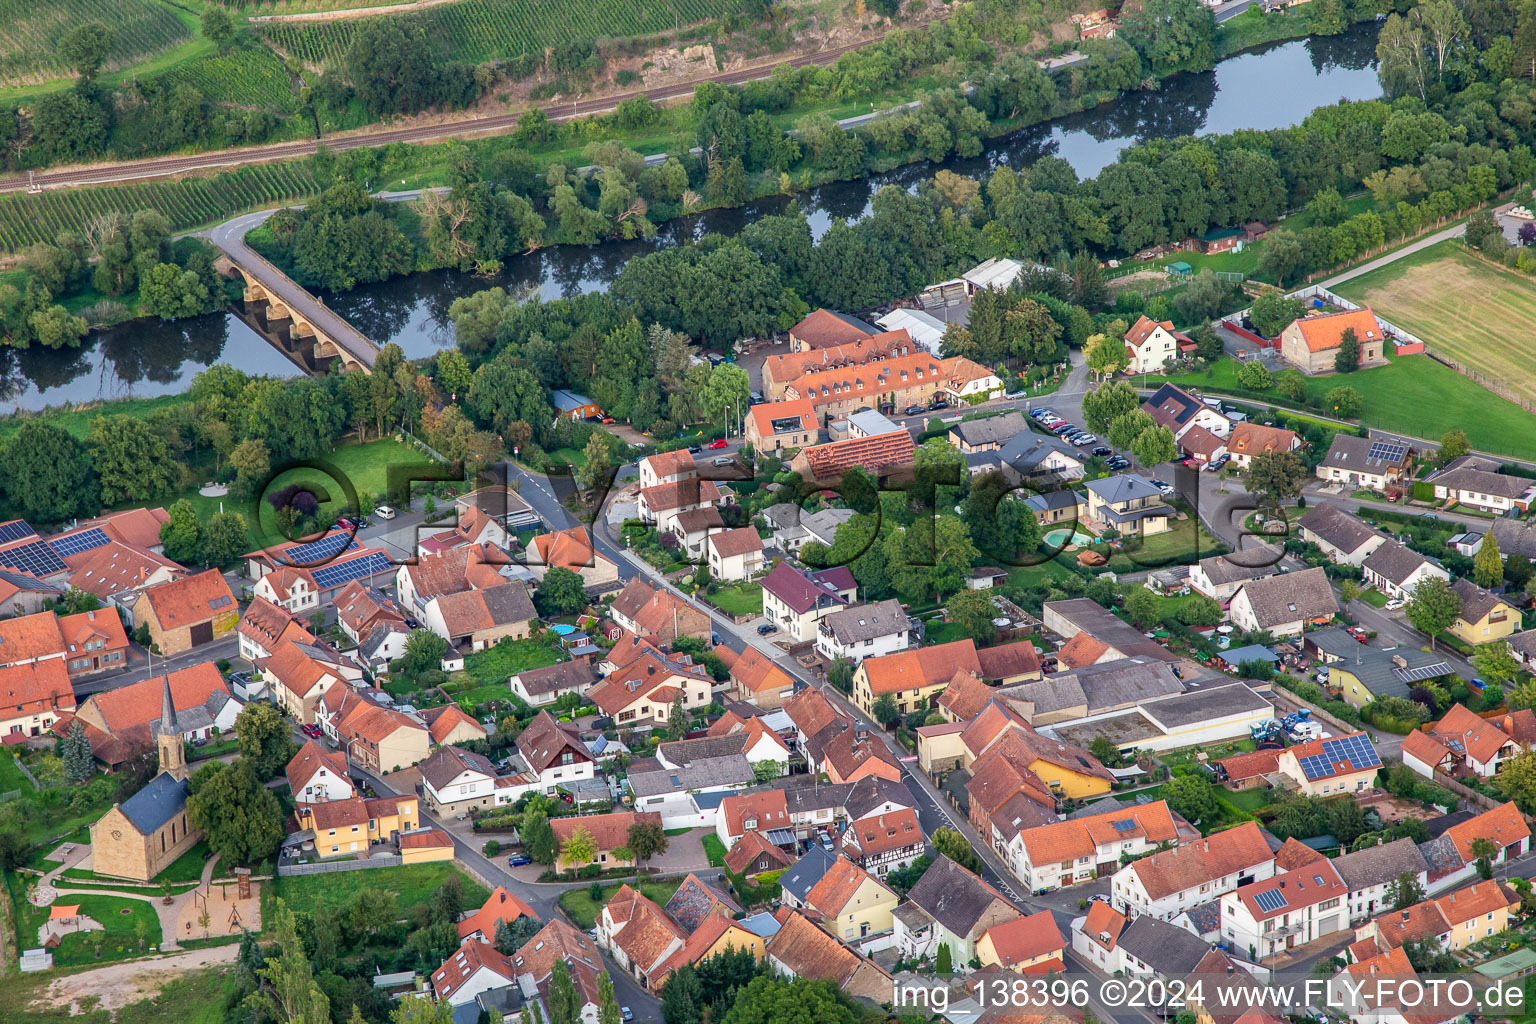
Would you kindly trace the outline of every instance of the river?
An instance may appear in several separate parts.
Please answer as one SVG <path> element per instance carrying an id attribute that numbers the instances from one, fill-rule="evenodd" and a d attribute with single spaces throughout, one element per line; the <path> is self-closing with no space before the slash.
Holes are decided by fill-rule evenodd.
<path id="1" fill-rule="evenodd" d="M 1280 43 L 1223 60 L 1213 72 L 1175 76 L 1155 91 L 1132 94 L 1090 111 L 993 139 L 978 157 L 907 165 L 859 180 L 829 184 L 792 197 L 761 200 L 737 209 L 708 211 L 662 224 L 655 239 L 582 246 L 558 246 L 509 260 L 504 274 L 492 279 L 449 271 L 418 274 L 325 297 L 328 304 L 376 342 L 399 342 L 411 359 L 426 356 L 453 342 L 446 310 L 454 299 L 492 285 L 536 288 L 546 299 L 606 288 L 630 258 L 711 232 L 731 234 L 753 220 L 798 202 L 818 237 L 834 219 L 854 219 L 865 213 L 872 195 L 887 183 L 909 188 L 943 168 L 978 177 L 1001 165 L 1024 166 L 1047 154 L 1067 159 L 1081 177 L 1092 177 L 1130 144 L 1149 138 L 1282 127 L 1297 123 L 1315 108 L 1344 100 L 1377 98 L 1382 94 L 1374 71 L 1376 24 L 1364 23 L 1339 36 Z M 145 320 L 90 334 L 78 350 L 1 352 L 4 391 L 0 406 L 33 411 L 47 405 L 128 396 L 150 397 L 182 391 L 199 370 L 222 360 L 250 373 L 292 374 L 294 365 L 231 312 L 170 322 Z"/>

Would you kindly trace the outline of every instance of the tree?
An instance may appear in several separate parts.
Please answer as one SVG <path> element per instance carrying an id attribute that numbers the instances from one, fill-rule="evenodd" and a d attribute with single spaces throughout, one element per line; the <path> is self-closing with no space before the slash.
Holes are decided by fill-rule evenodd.
<path id="1" fill-rule="evenodd" d="M 408 994 L 402 997 L 389 1016 L 390 1024 L 452 1024 L 454 1018 L 453 1008 L 448 1002 L 436 1000 L 424 995 Z M 357 1024 L 361 1024 L 362 1018 L 354 1003 L 354 1013 Z"/>
<path id="2" fill-rule="evenodd" d="M 636 862 L 648 862 L 653 857 L 667 851 L 669 844 L 669 839 L 661 825 L 655 822 L 638 822 L 630 826 L 627 835 L 627 845 L 634 855 Z"/>
<path id="3" fill-rule="evenodd" d="M 1293 500 L 1299 496 L 1309 476 L 1306 464 L 1295 452 L 1265 452 L 1254 456 L 1250 462 L 1247 485 L 1247 489 L 1265 508 L 1278 509 L 1287 501 Z"/>
<path id="4" fill-rule="evenodd" d="M 902 716 L 894 697 L 890 693 L 885 693 L 876 698 L 871 707 L 871 716 L 883 727 L 888 727 Z"/>
<path id="5" fill-rule="evenodd" d="M 201 28 L 204 36 L 215 42 L 221 49 L 227 46 L 234 34 L 234 25 L 227 12 L 217 6 L 211 6 L 205 9 L 201 17 Z"/>
<path id="6" fill-rule="evenodd" d="M 1143 466 L 1152 467 L 1172 460 L 1177 454 L 1177 448 L 1173 434 L 1167 427 L 1156 426 L 1141 432 L 1133 441 L 1131 447 L 1132 454 Z"/>
<path id="7" fill-rule="evenodd" d="M 160 526 L 159 537 L 166 556 L 174 561 L 189 564 L 194 563 L 202 549 L 202 527 L 196 512 L 189 500 L 180 498 L 168 511 L 168 519 Z"/>
<path id="8" fill-rule="evenodd" d="M 1484 537 L 1474 557 L 1473 578 L 1477 585 L 1486 589 L 1497 586 L 1502 582 L 1504 575 L 1504 567 L 1496 535 L 1490 531 Z"/>
<path id="9" fill-rule="evenodd" d="M 621 1010 L 616 1000 L 611 976 L 605 971 L 598 977 L 599 995 L 599 1024 L 622 1024 Z"/>
<path id="10" fill-rule="evenodd" d="M 415 629 L 407 638 L 404 656 L 401 660 L 401 668 L 406 674 L 414 676 L 430 669 L 437 668 L 448 651 L 448 640 L 427 629 Z"/>
<path id="11" fill-rule="evenodd" d="M 1274 377 L 1262 362 L 1255 360 L 1244 364 L 1238 373 L 1238 381 L 1244 388 L 1254 391 L 1263 391 L 1273 387 Z"/>
<path id="12" fill-rule="evenodd" d="M 738 992 L 730 1008 L 720 1019 L 720 1024 L 855 1024 L 860 1018 L 849 998 L 833 982 L 800 978 L 786 981 L 779 977 L 766 975 L 754 978 Z"/>
<path id="13" fill-rule="evenodd" d="M 559 851 L 557 839 L 544 811 L 540 809 L 529 809 L 524 815 L 522 826 L 519 831 L 526 853 L 537 863 L 552 866 L 555 862 Z"/>
<path id="14" fill-rule="evenodd" d="M 1082 411 L 1085 425 L 1089 430 L 1102 434 L 1107 433 L 1110 424 L 1121 416 L 1140 410 L 1141 400 L 1135 388 L 1127 381 L 1115 381 L 1101 385 L 1082 397 Z M 1117 341 L 1117 345 L 1123 353 L 1123 345 Z"/>
<path id="15" fill-rule="evenodd" d="M 611 467 L 610 449 L 600 432 L 594 432 L 584 448 L 585 463 L 576 469 L 574 476 L 576 484 L 584 490 L 592 489 L 607 480 Z"/>
<path id="16" fill-rule="evenodd" d="M 68 732 L 61 742 L 61 754 L 67 779 L 72 783 L 78 784 L 86 782 L 95 777 L 96 771 L 92 747 L 83 725 L 79 719 L 75 719 L 71 724 Z"/>
<path id="17" fill-rule="evenodd" d="M 539 582 L 535 592 L 534 599 L 540 613 L 547 617 L 578 614 L 589 603 L 580 574 L 565 566 L 555 566 L 548 569 L 543 580 Z"/>
<path id="18" fill-rule="evenodd" d="M 1356 333 L 1353 327 L 1348 327 L 1342 332 L 1338 349 L 1335 356 L 1334 365 L 1336 372 L 1343 373 L 1352 373 L 1358 368 L 1360 359 L 1360 347 Z"/>
<path id="19" fill-rule="evenodd" d="M 941 976 L 952 973 L 953 968 L 951 948 L 948 943 L 941 943 L 937 952 L 936 959 L 935 972 Z"/>
<path id="20" fill-rule="evenodd" d="M 700 1024 L 700 1009 L 703 999 L 702 987 L 694 967 L 684 962 L 666 981 L 661 994 L 660 1008 L 664 1024 Z"/>
<path id="21" fill-rule="evenodd" d="M 288 722 L 274 705 L 254 701 L 246 704 L 235 719 L 234 728 L 243 760 L 261 781 L 269 780 L 282 771 L 298 750 Z"/>
<path id="22" fill-rule="evenodd" d="M 963 868 L 974 873 L 979 873 L 982 865 L 980 860 L 963 834 L 956 830 L 948 827 L 941 827 L 932 834 L 931 844 L 936 852 L 947 857 Z"/>
<path id="23" fill-rule="evenodd" d="M 1094 335 L 1087 339 L 1084 348 L 1085 361 L 1090 371 L 1100 380 L 1105 380 L 1126 367 L 1129 361 L 1123 339 L 1113 332 Z M 1085 416 L 1088 396 L 1084 396 Z"/>
<path id="24" fill-rule="evenodd" d="M 1331 389 L 1325 394 L 1323 400 L 1325 408 L 1331 410 L 1337 417 L 1347 419 L 1353 418 L 1359 415 L 1363 407 L 1363 398 L 1357 390 L 1348 386 L 1340 386 Z"/>
<path id="25" fill-rule="evenodd" d="M 1301 239 L 1288 228 L 1277 228 L 1265 236 L 1265 243 L 1258 259 L 1257 268 L 1260 274 L 1274 279 L 1276 283 L 1283 287 L 1290 283 L 1305 266 L 1305 258 Z M 1330 190 L 1337 199 L 1337 190 Z"/>
<path id="26" fill-rule="evenodd" d="M 1157 74 L 1162 75 L 1174 70 L 1204 71 L 1214 67 L 1216 54 L 1214 18 L 1209 8 L 1195 0 L 1148 0 L 1144 5 L 1123 16 L 1121 34 Z"/>
<path id="27" fill-rule="evenodd" d="M 1306 308 L 1302 299 L 1288 297 L 1276 288 L 1265 291 L 1256 298 L 1250 310 L 1250 317 L 1257 332 L 1268 339 L 1276 336 L 1290 323 L 1305 314 Z"/>
<path id="28" fill-rule="evenodd" d="M 1434 576 L 1420 582 L 1413 590 L 1405 606 L 1405 613 L 1410 623 L 1417 629 L 1429 636 L 1433 651 L 1436 636 L 1453 622 L 1461 610 L 1461 598 L 1444 580 Z"/>
<path id="29" fill-rule="evenodd" d="M 1224 613 L 1220 603 L 1211 598 L 1199 594 L 1190 596 L 1178 609 L 1176 615 L 1180 622 L 1193 626 L 1215 626 L 1223 620 Z"/>
<path id="30" fill-rule="evenodd" d="M 670 707 L 666 730 L 666 738 L 673 741 L 680 739 L 687 733 L 690 723 L 690 717 L 685 707 L 682 691 L 680 687 L 678 693 L 674 696 Z"/>
<path id="31" fill-rule="evenodd" d="M 144 419 L 122 414 L 99 417 L 92 421 L 87 437 L 101 485 L 101 501 L 109 506 L 128 501 L 144 501 L 173 491 L 182 479 L 184 468 L 179 452 L 172 450 L 165 437 Z M 272 381 L 280 386 L 290 386 L 285 382 Z"/>
<path id="32" fill-rule="evenodd" d="M 1342 605 L 1346 607 L 1359 597 L 1360 593 L 1360 589 L 1359 584 L 1352 580 L 1346 579 L 1340 581 L 1338 587 Z"/>
<path id="33" fill-rule="evenodd" d="M 1493 783 L 1500 793 L 1516 803 L 1523 812 L 1530 813 L 1532 808 L 1536 808 L 1536 752 L 1527 751 L 1501 763 L 1498 772 L 1494 777 Z"/>
<path id="34" fill-rule="evenodd" d="M 1119 767 L 1121 760 L 1120 753 L 1113 741 L 1103 734 L 1098 734 L 1090 743 L 1088 750 L 1104 767 Z"/>
<path id="35" fill-rule="evenodd" d="M 594 836 L 585 828 L 578 825 L 559 847 L 560 859 L 566 861 L 572 871 L 591 863 L 598 852 Z"/>
<path id="36" fill-rule="evenodd" d="M 1480 836 L 1470 842 L 1469 852 L 1474 859 L 1479 875 L 1485 880 L 1491 879 L 1493 874 L 1492 864 L 1494 859 L 1499 853 L 1500 848 L 1494 841 L 1486 837 Z"/>
<path id="37" fill-rule="evenodd" d="M 827 673 L 829 682 L 842 693 L 851 693 L 851 688 L 854 669 L 851 660 L 845 657 L 839 657 L 829 665 Z"/>
<path id="38" fill-rule="evenodd" d="M 1533 567 L 1528 557 L 1519 552 L 1515 552 L 1505 558 L 1503 574 L 1504 580 L 1512 592 L 1518 592 L 1524 588 L 1533 576 Z"/>
<path id="39" fill-rule="evenodd" d="M 1448 431 L 1442 435 L 1438 452 L 1438 459 L 1443 463 L 1450 461 L 1470 453 L 1470 443 L 1464 430 L 1458 428 Z"/>
<path id="40" fill-rule="evenodd" d="M 1120 416 L 1111 422 L 1106 436 L 1110 444 L 1117 448 L 1129 448 L 1138 436 L 1156 425 L 1149 413 L 1139 408 L 1134 411 Z"/>
<path id="41" fill-rule="evenodd" d="M 1161 605 L 1156 595 L 1142 586 L 1133 586 L 1127 591 L 1122 604 L 1122 608 L 1135 624 L 1144 628 L 1159 623 L 1161 615 Z"/>
<path id="42" fill-rule="evenodd" d="M 79 515 L 95 513 L 101 508 L 95 474 L 85 445 L 69 433 L 55 426 L 34 420 L 25 420 L 0 455 L 0 471 L 7 495 L 17 510 L 34 522 L 56 522 Z"/>
<path id="43" fill-rule="evenodd" d="M 255 990 L 246 999 L 246 1007 L 265 1013 L 265 1019 L 291 1024 L 331 1024 L 329 1000 L 316 981 L 297 928 L 295 915 L 282 899 L 277 899 L 271 924 L 276 950 L 256 972 L 259 979 Z"/>
<path id="44" fill-rule="evenodd" d="M 189 781 L 188 818 L 193 827 L 204 831 L 209 846 L 228 867 L 257 864 L 274 856 L 284 836 L 282 805 L 258 778 L 248 762 L 240 758 L 232 765 L 217 763 L 199 769 Z"/>
<path id="45" fill-rule="evenodd" d="M 1213 786 L 1207 778 L 1198 773 L 1176 777 L 1165 786 L 1163 795 L 1169 808 L 1193 824 L 1205 823 L 1207 831 L 1221 812 Z"/>
<path id="46" fill-rule="evenodd" d="M 258 438 L 249 438 L 238 443 L 229 454 L 229 465 L 238 473 L 232 491 L 244 498 L 255 493 L 268 481 L 271 471 L 270 454 L 266 443 Z M 357 379 L 368 380 L 364 376 L 358 375 Z"/>
<path id="47" fill-rule="evenodd" d="M 949 598 L 945 605 L 946 620 L 959 626 L 964 635 L 982 644 L 992 641 L 997 636 L 997 628 L 992 621 L 998 615 L 995 603 L 990 593 L 984 590 L 974 590 L 967 588 L 957 592 Z"/>
<path id="48" fill-rule="evenodd" d="M 563 958 L 557 958 L 552 966 L 548 1002 L 550 1024 L 577 1024 L 582 1003 L 567 964 Z"/>
<path id="49" fill-rule="evenodd" d="M 203 529 L 202 548 L 202 560 L 205 565 L 216 567 L 226 566 L 239 557 L 249 546 L 249 530 L 244 516 L 237 512 L 219 512 L 210 517 Z"/>
<path id="50" fill-rule="evenodd" d="M 112 34 L 108 28 L 99 22 L 92 21 L 79 25 L 62 36 L 57 44 L 60 57 L 86 82 L 93 80 L 108 56 L 112 43 Z"/>

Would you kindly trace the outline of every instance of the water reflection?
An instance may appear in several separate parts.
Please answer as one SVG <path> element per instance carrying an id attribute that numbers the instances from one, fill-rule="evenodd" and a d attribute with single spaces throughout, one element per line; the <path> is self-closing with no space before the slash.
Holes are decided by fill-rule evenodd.
<path id="1" fill-rule="evenodd" d="M 1317 106 L 1381 95 L 1374 70 L 1375 24 L 1364 24 L 1340 36 L 1282 43 L 1223 61 L 1214 72 L 1171 78 L 1155 91 L 1133 94 L 1090 111 L 996 139 L 974 158 L 908 165 L 866 179 L 826 184 L 791 198 L 769 197 L 733 210 L 710 211 L 662 224 L 655 239 L 545 249 L 508 260 L 504 272 L 492 278 L 446 271 L 419 274 L 325 298 L 329 305 L 377 342 L 397 341 L 412 358 L 427 356 L 453 342 L 447 311 L 453 300 L 495 284 L 552 298 L 605 289 L 631 258 L 713 232 L 733 234 L 750 222 L 798 203 L 818 238 L 835 221 L 865 216 L 874 193 L 888 184 L 910 189 L 942 168 L 967 176 L 984 176 L 1000 165 L 1025 167 L 1049 156 L 1063 159 L 1082 178 L 1094 176 L 1129 145 L 1148 138 L 1281 127 L 1299 122 Z M 294 364 L 233 315 L 222 314 L 169 323 L 147 320 L 92 334 L 81 349 L 60 351 L 37 349 L 0 353 L 0 400 L 28 410 L 65 401 L 83 402 L 128 395 L 148 396 L 180 391 L 204 367 L 221 359 L 252 373 L 292 374 Z"/>

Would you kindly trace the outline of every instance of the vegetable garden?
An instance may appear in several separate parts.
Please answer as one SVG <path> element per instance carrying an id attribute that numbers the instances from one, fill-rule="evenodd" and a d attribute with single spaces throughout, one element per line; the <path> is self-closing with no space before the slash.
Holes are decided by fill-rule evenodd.
<path id="1" fill-rule="evenodd" d="M 542 53 L 548 46 L 575 41 L 649 35 L 681 28 L 725 15 L 740 7 L 734 0 L 656 0 L 640 5 L 619 0 L 597 0 L 591 4 L 571 5 L 551 0 L 464 0 L 411 14 L 387 15 L 419 24 L 428 38 L 439 41 L 448 57 L 472 63 L 530 53 Z M 344 58 L 354 32 L 365 19 L 348 19 L 325 22 L 277 22 L 259 24 L 260 34 L 280 50 L 311 65 L 336 64 Z"/>
<path id="2" fill-rule="evenodd" d="M 157 209 L 167 217 L 173 231 L 181 231 L 212 223 L 241 211 L 313 194 L 319 190 L 306 165 L 296 163 L 256 165 L 206 178 L 88 188 L 65 188 L 34 194 L 15 192 L 0 195 L 0 251 L 16 251 L 39 242 L 53 242 L 61 231 L 81 232 L 92 216 L 114 210 L 126 214 L 145 208 Z"/>
<path id="3" fill-rule="evenodd" d="M 0 0 L 0 85 L 15 86 L 73 75 L 58 54 L 58 40 L 68 31 L 86 22 L 97 21 L 111 29 L 112 42 L 104 69 L 115 70 L 179 45 L 191 38 L 189 27 L 178 17 L 173 7 L 161 0 Z"/>

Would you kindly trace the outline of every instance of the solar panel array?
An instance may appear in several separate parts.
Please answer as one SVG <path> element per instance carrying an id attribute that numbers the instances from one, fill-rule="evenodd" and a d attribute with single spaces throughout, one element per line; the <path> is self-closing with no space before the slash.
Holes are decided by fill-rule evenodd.
<path id="1" fill-rule="evenodd" d="M 1390 462 L 1399 462 L 1404 456 L 1406 447 L 1403 443 L 1390 441 L 1375 440 L 1371 443 L 1367 459 L 1374 460 L 1380 460 Z"/>
<path id="2" fill-rule="evenodd" d="M 1449 665 L 1442 661 L 1431 664 L 1403 669 L 1396 669 L 1395 674 L 1404 682 L 1409 683 L 1429 679 L 1448 674 L 1451 670 Z"/>
<path id="3" fill-rule="evenodd" d="M 1345 761 L 1349 761 L 1352 772 L 1382 765 L 1380 758 L 1365 734 L 1322 740 L 1323 754 L 1298 758 L 1298 763 L 1308 780 L 1327 777 L 1334 774 L 1334 765 Z"/>
<path id="4" fill-rule="evenodd" d="M 1111 823 L 1116 832 L 1126 832 L 1131 831 L 1137 828 L 1138 824 L 1135 819 L 1122 819 Z"/>
<path id="5" fill-rule="evenodd" d="M 1268 913 L 1273 912 L 1288 905 L 1284 893 L 1278 889 L 1271 889 L 1260 892 L 1254 896 L 1254 900 L 1260 910 Z"/>
<path id="6" fill-rule="evenodd" d="M 62 557 L 67 557 L 111 543 L 111 539 L 101 528 L 91 528 L 86 530 L 52 539 L 49 543 L 55 552 Z"/>
<path id="7" fill-rule="evenodd" d="M 342 531 L 306 544 L 290 546 L 281 552 L 281 557 L 286 564 L 302 567 L 315 566 L 359 546 L 350 532 Z"/>
<path id="8" fill-rule="evenodd" d="M 21 570 L 39 577 L 45 577 L 65 571 L 67 567 L 47 542 L 40 539 L 28 544 L 23 544 L 0 552 L 0 566 Z"/>
<path id="9" fill-rule="evenodd" d="M 34 535 L 36 531 L 23 520 L 16 520 L 0 524 L 0 544 L 13 542 L 27 536 Z"/>
<path id="10" fill-rule="evenodd" d="M 311 572 L 319 589 L 326 590 L 342 586 L 351 581 L 386 572 L 391 568 L 391 563 L 387 555 L 381 551 L 375 551 L 364 557 L 354 558 L 345 562 L 323 566 Z"/>
<path id="11" fill-rule="evenodd" d="M 23 590 L 50 589 L 56 591 L 60 589 L 56 584 L 44 583 L 25 574 L 6 569 L 0 569 L 0 580 L 11 585 Z"/>

